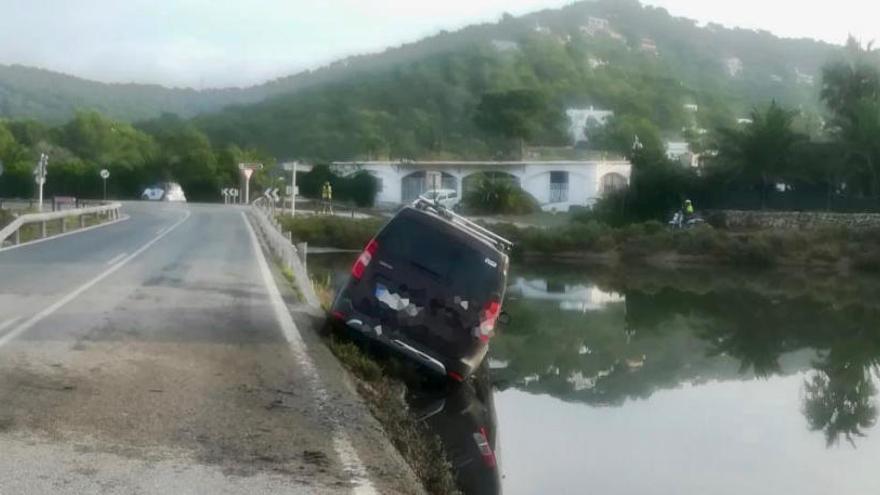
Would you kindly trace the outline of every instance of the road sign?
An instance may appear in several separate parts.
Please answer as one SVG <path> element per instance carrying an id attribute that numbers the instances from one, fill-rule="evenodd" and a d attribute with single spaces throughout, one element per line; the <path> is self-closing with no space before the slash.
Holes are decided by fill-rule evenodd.
<path id="1" fill-rule="evenodd" d="M 232 196 L 234 197 L 238 197 L 239 195 L 239 189 L 235 188 L 232 188 L 230 191 Z"/>
<path id="2" fill-rule="evenodd" d="M 46 181 L 45 177 L 36 176 L 35 179 L 35 183 L 42 186 L 43 185 L 44 185 Z"/>
<path id="3" fill-rule="evenodd" d="M 239 163 L 239 168 L 245 180 L 244 204 L 249 204 L 249 183 L 254 170 L 260 170 L 264 167 L 262 163 Z"/>
<path id="4" fill-rule="evenodd" d="M 99 174 L 101 178 L 106 180 L 107 179 L 110 177 L 110 173 L 107 169 L 103 169 L 101 170 L 100 170 Z"/>
<path id="5" fill-rule="evenodd" d="M 278 188 L 274 188 L 272 189 L 271 190 L 271 197 L 276 204 L 280 199 L 280 197 L 278 194 Z"/>

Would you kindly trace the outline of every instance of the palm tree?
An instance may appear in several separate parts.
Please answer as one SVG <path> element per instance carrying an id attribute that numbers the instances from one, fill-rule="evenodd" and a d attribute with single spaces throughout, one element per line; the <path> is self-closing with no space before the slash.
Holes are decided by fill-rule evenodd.
<path id="1" fill-rule="evenodd" d="M 764 207 L 766 191 L 771 179 L 779 177 L 789 170 L 794 150 L 806 137 L 794 131 L 792 127 L 796 113 L 781 107 L 774 100 L 765 110 L 753 109 L 751 113 L 752 123 L 742 128 L 719 129 L 717 148 L 719 161 L 734 170 L 734 176 L 739 176 L 748 181 L 759 181 L 761 185 L 761 206 Z"/>
<path id="2" fill-rule="evenodd" d="M 828 126 L 846 150 L 847 161 L 860 163 L 871 177 L 869 193 L 876 198 L 880 192 L 880 145 L 876 143 L 880 125 L 880 69 L 870 42 L 864 49 L 855 39 L 851 38 L 847 41 L 846 57 L 826 65 L 823 69 L 823 83 L 820 96 L 833 115 Z"/>

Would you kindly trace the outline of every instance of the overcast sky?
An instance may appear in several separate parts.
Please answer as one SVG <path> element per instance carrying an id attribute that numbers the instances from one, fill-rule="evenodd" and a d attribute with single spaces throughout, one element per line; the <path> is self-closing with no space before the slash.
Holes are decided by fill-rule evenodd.
<path id="1" fill-rule="evenodd" d="M 17 63 L 41 67 L 92 79 L 117 82 L 148 82 L 196 88 L 254 84 L 326 63 L 349 54 L 371 52 L 408 41 L 413 41 L 442 29 L 451 30 L 475 22 L 497 20 L 503 11 L 518 14 L 568 4 L 567 0 L 203 0 L 0 0 L 0 63 Z M 647 0 L 651 4 L 666 7 L 672 14 L 734 26 L 765 29 L 785 37 L 811 37 L 842 44 L 849 32 L 865 40 L 880 39 L 879 7 L 875 0 L 838 0 L 833 3 L 801 0 Z"/>

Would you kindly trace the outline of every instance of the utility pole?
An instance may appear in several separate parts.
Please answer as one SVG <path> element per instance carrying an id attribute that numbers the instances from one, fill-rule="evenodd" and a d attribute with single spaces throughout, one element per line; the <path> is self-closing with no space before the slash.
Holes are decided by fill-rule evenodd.
<path id="1" fill-rule="evenodd" d="M 295 201 L 297 193 L 296 177 L 297 171 L 298 162 L 296 161 L 290 163 L 285 163 L 284 166 L 285 170 L 292 172 L 291 183 L 291 216 L 295 218 Z"/>
<path id="2" fill-rule="evenodd" d="M 33 172 L 38 189 L 38 211 L 42 213 L 43 205 L 43 187 L 46 181 L 48 161 L 49 158 L 47 154 L 41 153 L 38 163 Z"/>

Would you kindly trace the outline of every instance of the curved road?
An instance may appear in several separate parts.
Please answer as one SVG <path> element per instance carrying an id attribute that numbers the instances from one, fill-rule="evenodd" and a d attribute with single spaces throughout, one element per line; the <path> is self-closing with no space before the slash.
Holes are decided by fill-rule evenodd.
<path id="1" fill-rule="evenodd" d="M 124 209 L 131 219 L 93 230 L 0 253 L 0 493 L 419 493 L 412 476 L 357 397 L 338 364 L 309 330 L 315 321 L 267 265 L 239 208 L 224 206 L 130 203 Z"/>

